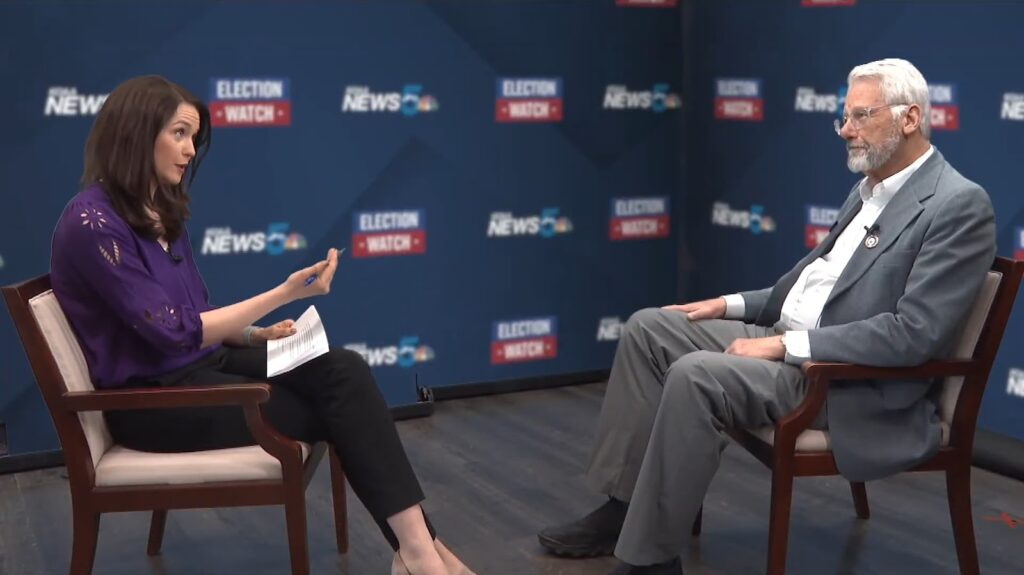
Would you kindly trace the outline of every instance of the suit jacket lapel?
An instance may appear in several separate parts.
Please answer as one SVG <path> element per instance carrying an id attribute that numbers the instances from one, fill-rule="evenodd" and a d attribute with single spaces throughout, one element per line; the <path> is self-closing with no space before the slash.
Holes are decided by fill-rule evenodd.
<path id="1" fill-rule="evenodd" d="M 838 237 L 860 211 L 862 203 L 856 190 L 859 189 L 859 184 L 848 198 L 841 210 L 838 220 L 824 240 L 810 252 L 791 270 L 775 284 L 767 302 L 755 322 L 760 325 L 770 325 L 779 320 L 781 309 L 785 299 L 805 267 L 830 250 Z M 854 202 L 853 197 L 857 198 Z"/>
<path id="2" fill-rule="evenodd" d="M 852 220 L 859 212 L 863 204 L 858 198 L 847 212 L 841 216 L 836 225 L 823 241 L 811 252 L 808 262 L 809 263 L 814 261 L 831 250 L 838 238 Z"/>
<path id="3" fill-rule="evenodd" d="M 825 305 L 829 303 L 848 289 L 867 271 L 877 258 L 895 242 L 905 228 L 911 224 L 924 208 L 922 202 L 934 194 L 937 178 L 946 162 L 937 149 L 933 154 L 909 179 L 890 201 L 876 221 L 879 239 L 879 244 L 869 250 L 862 242 L 857 248 L 838 279 Z"/>

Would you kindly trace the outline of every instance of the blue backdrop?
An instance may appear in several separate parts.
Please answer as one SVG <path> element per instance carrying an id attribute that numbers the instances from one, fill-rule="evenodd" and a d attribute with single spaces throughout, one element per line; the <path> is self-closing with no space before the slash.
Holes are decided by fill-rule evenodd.
<path id="1" fill-rule="evenodd" d="M 1024 76 L 1014 56 L 1024 51 L 1024 3 L 999 1 L 793 0 L 635 0 L 394 2 L 7 2 L 0 6 L 0 61 L 8 81 L 0 92 L 5 138 L 0 139 L 0 185 L 9 217 L 0 229 L 0 284 L 46 272 L 52 223 L 77 187 L 82 145 L 102 96 L 128 76 L 162 73 L 210 102 L 217 117 L 212 149 L 193 190 L 192 248 L 216 303 L 223 305 L 262 291 L 334 246 L 348 247 L 331 296 L 281 309 L 268 320 L 297 316 L 309 302 L 318 305 L 332 342 L 364 352 L 391 404 L 414 402 L 413 381 L 438 386 L 585 371 L 609 367 L 620 323 L 637 307 L 768 286 L 814 243 L 857 178 L 845 169 L 843 145 L 832 131 L 847 73 L 855 64 L 893 55 L 914 61 L 933 85 L 936 145 L 961 173 L 985 186 L 997 210 L 999 254 L 1024 257 L 1024 201 L 1017 192 L 1024 138 Z M 57 442 L 8 317 L 0 313 L 0 418 L 8 424 L 12 453 L 54 449 Z M 1023 310 L 1018 308 L 1006 335 L 984 402 L 980 426 L 1024 440 Z"/>
<path id="2" fill-rule="evenodd" d="M 587 371 L 609 367 L 619 324 L 636 308 L 672 300 L 676 291 L 677 228 L 669 212 L 682 188 L 681 21 L 679 9 L 633 9 L 610 0 L 529 2 L 8 2 L 0 6 L 0 50 L 6 82 L 0 96 L 5 138 L 0 139 L 0 183 L 9 215 L 0 230 L 0 283 L 9 284 L 47 271 L 52 224 L 77 188 L 83 144 L 103 95 L 129 76 L 154 73 L 166 76 L 210 103 L 216 119 L 211 148 L 192 191 L 192 218 L 188 225 L 194 252 L 215 304 L 231 303 L 276 285 L 292 271 L 322 257 L 329 246 L 347 247 L 330 296 L 298 303 L 271 315 L 268 321 L 298 316 L 310 302 L 317 305 L 332 343 L 365 353 L 390 404 L 415 402 L 414 383 L 437 386 Z M 7 314 L 0 314 L 0 419 L 7 421 L 11 453 L 55 449 L 56 438 Z"/>

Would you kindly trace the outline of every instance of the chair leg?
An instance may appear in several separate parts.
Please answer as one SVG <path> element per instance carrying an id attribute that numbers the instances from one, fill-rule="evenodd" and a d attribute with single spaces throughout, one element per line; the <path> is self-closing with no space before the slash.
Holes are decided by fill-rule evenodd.
<path id="1" fill-rule="evenodd" d="M 70 571 L 70 575 L 88 575 L 92 573 L 98 536 L 100 514 L 87 510 L 73 502 L 73 538 Z"/>
<path id="2" fill-rule="evenodd" d="M 695 518 L 694 522 L 692 526 L 692 536 L 696 537 L 701 534 L 702 526 L 702 521 L 703 505 L 701 505 Z"/>
<path id="3" fill-rule="evenodd" d="M 861 482 L 850 482 L 850 485 L 856 512 L 858 518 L 866 520 L 870 518 L 870 513 L 866 490 L 865 483 Z"/>
<path id="4" fill-rule="evenodd" d="M 979 567 L 973 524 L 971 501 L 971 471 L 969 465 L 946 470 L 947 493 L 955 542 L 959 563 L 961 575 L 978 575 Z"/>
<path id="5" fill-rule="evenodd" d="M 773 470 L 770 515 L 768 552 L 766 574 L 771 575 L 784 575 L 785 569 L 792 498 L 793 477 L 788 465 L 776 465 Z M 780 471 L 779 467 L 785 467 L 785 470 Z"/>
<path id="6" fill-rule="evenodd" d="M 287 530 L 292 571 L 292 575 L 308 575 L 309 571 L 308 544 L 305 497 L 302 479 L 300 475 L 291 481 L 286 478 L 285 497 L 285 509 Z"/>
<path id="7" fill-rule="evenodd" d="M 329 452 L 333 505 L 337 547 L 338 551 L 343 554 L 348 552 L 349 542 L 347 523 L 347 499 L 345 474 L 333 447 L 328 447 Z"/>
<path id="8" fill-rule="evenodd" d="M 167 514 L 167 510 L 157 509 L 152 512 L 148 543 L 147 548 L 147 554 L 151 556 L 160 554 L 165 527 Z"/>

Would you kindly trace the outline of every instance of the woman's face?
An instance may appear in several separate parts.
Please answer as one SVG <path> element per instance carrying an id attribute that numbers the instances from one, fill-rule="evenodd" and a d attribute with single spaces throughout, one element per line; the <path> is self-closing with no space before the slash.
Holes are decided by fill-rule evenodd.
<path id="1" fill-rule="evenodd" d="M 175 114 L 161 130 L 156 139 L 154 149 L 154 166 L 156 177 L 160 184 L 173 186 L 180 183 L 189 163 L 195 155 L 195 148 L 193 142 L 193 137 L 200 128 L 200 118 L 197 110 L 193 105 L 181 102 Z"/>

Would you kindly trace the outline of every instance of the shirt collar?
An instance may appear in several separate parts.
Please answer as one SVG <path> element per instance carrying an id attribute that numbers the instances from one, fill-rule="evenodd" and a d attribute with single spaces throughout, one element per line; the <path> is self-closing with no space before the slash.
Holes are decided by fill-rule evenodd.
<path id="1" fill-rule="evenodd" d="M 871 189 L 867 189 L 867 177 L 861 180 L 859 191 L 862 200 L 866 202 L 876 197 L 881 202 L 886 203 L 896 194 L 909 179 L 934 152 L 934 147 L 930 145 L 927 151 L 912 163 L 902 170 L 882 180 Z"/>

